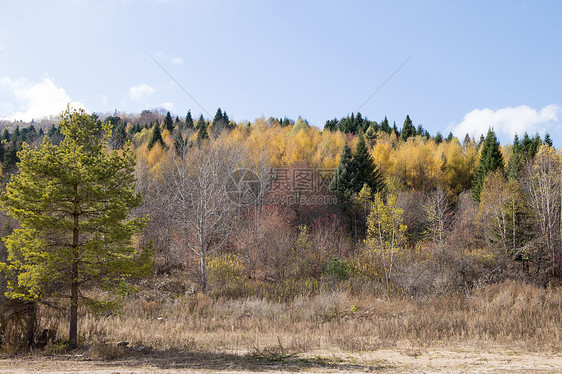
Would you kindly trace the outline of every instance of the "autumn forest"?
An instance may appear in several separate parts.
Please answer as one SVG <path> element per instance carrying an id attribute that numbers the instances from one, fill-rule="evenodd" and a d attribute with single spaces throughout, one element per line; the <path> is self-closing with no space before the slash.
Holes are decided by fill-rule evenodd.
<path id="1" fill-rule="evenodd" d="M 59 120 L 33 123 L 3 123 L 0 148 L 3 181 L 0 264 L 0 349 L 16 351 L 28 345 L 56 352 L 87 346 L 105 335 L 103 355 L 122 354 L 124 349 L 114 346 L 121 340 L 136 340 L 138 345 L 157 347 L 244 347 L 244 334 L 234 344 L 234 338 L 188 338 L 178 333 L 165 344 L 154 336 L 124 327 L 132 317 L 147 322 L 159 318 L 188 318 L 186 330 L 196 334 L 198 321 L 221 315 L 222 306 L 252 301 L 289 308 L 308 299 L 314 306 L 331 294 L 340 298 L 319 308 L 314 317 L 299 317 L 291 323 L 319 334 L 317 317 L 329 324 L 348 318 L 354 321 L 377 300 L 387 300 L 388 315 L 379 310 L 380 317 L 396 327 L 387 329 L 382 322 L 364 334 L 384 342 L 408 339 L 429 342 L 462 339 L 520 342 L 532 347 L 560 346 L 560 289 L 562 273 L 562 157 L 548 135 L 518 134 L 510 144 L 500 144 L 492 128 L 479 138 L 431 134 L 411 118 L 370 120 L 357 113 L 326 121 L 323 129 L 310 125 L 304 118 L 259 118 L 251 122 L 234 122 L 220 107 L 213 118 L 172 115 L 162 110 L 146 110 L 139 114 L 98 115 L 69 108 Z M 372 339 L 357 346 L 359 339 L 289 342 L 296 352 L 329 345 L 352 350 L 369 349 Z M 447 302 L 455 316 L 443 316 L 416 326 L 414 310 L 433 307 Z M 534 327 L 521 327 L 529 312 L 519 299 L 531 301 L 542 297 L 540 321 L 533 319 Z M 521 316 L 506 318 L 488 310 L 501 297 L 507 297 L 507 306 L 522 308 Z M 245 315 L 271 322 L 268 312 L 259 318 L 252 309 Z M 394 308 L 410 311 L 410 317 L 396 317 Z M 484 313 L 480 325 L 471 318 L 479 313 Z M 437 319 L 450 322 L 450 327 L 438 326 Z M 545 291 L 558 298 L 544 299 Z M 545 338 L 555 325 L 557 333 Z M 273 318 L 286 318 L 271 311 Z"/>

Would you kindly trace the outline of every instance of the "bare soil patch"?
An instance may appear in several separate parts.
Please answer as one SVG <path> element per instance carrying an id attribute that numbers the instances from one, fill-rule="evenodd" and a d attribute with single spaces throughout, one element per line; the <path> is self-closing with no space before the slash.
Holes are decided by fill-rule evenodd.
<path id="1" fill-rule="evenodd" d="M 51 373 L 177 373 L 216 372 L 239 373 L 245 372 L 266 373 L 292 372 L 333 373 L 352 373 L 367 372 L 390 373 L 562 373 L 562 353 L 534 353 L 505 350 L 482 350 L 471 347 L 450 350 L 442 348 L 430 349 L 409 347 L 354 353 L 349 353 L 342 351 L 316 351 L 300 354 L 263 354 L 239 352 L 226 353 L 184 352 L 175 350 L 155 351 L 148 353 L 127 352 L 121 359 L 107 361 L 89 358 L 85 355 L 34 356 L 11 358 L 0 359 L 0 373 L 28 373 L 32 372 Z"/>

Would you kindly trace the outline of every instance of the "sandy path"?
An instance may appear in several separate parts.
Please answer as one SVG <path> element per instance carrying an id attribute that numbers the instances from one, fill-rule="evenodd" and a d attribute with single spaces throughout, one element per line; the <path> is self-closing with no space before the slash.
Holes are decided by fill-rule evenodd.
<path id="1" fill-rule="evenodd" d="M 114 373 L 190 373 L 205 372 L 240 373 L 244 372 L 263 373 L 297 372 L 330 373 L 344 372 L 349 373 L 367 372 L 388 373 L 562 373 L 562 354 L 522 353 L 499 351 L 482 351 L 468 350 L 450 351 L 442 349 L 415 350 L 395 349 L 360 353 L 330 352 L 314 352 L 286 358 L 281 362 L 269 359 L 234 354 L 216 353 L 155 352 L 148 355 L 140 355 L 112 361 L 90 360 L 83 357 L 66 356 L 48 357 L 13 358 L 0 360 L 0 373 Z"/>

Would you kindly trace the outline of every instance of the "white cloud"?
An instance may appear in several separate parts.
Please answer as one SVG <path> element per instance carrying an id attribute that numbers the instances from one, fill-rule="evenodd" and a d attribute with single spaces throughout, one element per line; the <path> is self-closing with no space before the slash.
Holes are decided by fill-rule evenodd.
<path id="1" fill-rule="evenodd" d="M 549 128 L 554 126 L 558 120 L 562 110 L 560 106 L 553 104 L 537 110 L 525 105 L 514 107 L 509 107 L 493 110 L 487 108 L 483 109 L 476 109 L 466 114 L 461 122 L 453 126 L 451 132 L 461 140 L 467 134 L 478 137 L 482 134 L 486 134 L 489 128 L 493 128 L 497 135 L 510 139 L 516 134 L 521 135 L 526 132 L 532 134 L 538 132 L 542 134 Z"/>
<path id="2" fill-rule="evenodd" d="M 136 85 L 129 88 L 128 94 L 131 99 L 136 100 L 141 100 L 151 95 L 155 92 L 155 89 L 149 85 L 144 83 L 143 83 Z"/>
<path id="3" fill-rule="evenodd" d="M 184 63 L 184 59 L 180 57 L 174 57 L 173 55 L 166 53 L 162 51 L 157 51 L 154 55 L 155 58 L 165 60 L 177 65 L 183 65 Z"/>
<path id="4" fill-rule="evenodd" d="M 39 119 L 60 114 L 65 109 L 68 104 L 75 108 L 84 108 L 83 104 L 79 102 L 73 102 L 64 89 L 55 85 L 54 81 L 50 77 L 45 77 L 38 83 L 32 83 L 25 79 L 21 79 L 13 80 L 7 76 L 0 79 L 0 91 L 8 97 L 11 103 L 3 106 L 3 110 L 10 113 L 1 113 L 2 119 L 31 121 L 33 119 Z"/>
<path id="5" fill-rule="evenodd" d="M 169 111 L 173 111 L 174 107 L 174 103 L 170 102 L 165 102 L 160 105 L 165 109 Z"/>

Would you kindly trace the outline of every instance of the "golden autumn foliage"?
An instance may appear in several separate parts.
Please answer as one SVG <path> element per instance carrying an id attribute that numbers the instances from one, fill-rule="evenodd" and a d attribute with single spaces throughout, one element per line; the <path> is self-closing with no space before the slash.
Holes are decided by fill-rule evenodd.
<path id="1" fill-rule="evenodd" d="M 395 133 L 390 134 L 379 132 L 368 141 L 369 152 L 387 183 L 394 185 L 398 184 L 412 190 L 426 192 L 441 188 L 446 192 L 449 199 L 454 202 L 459 193 L 471 188 L 471 184 L 479 156 L 479 150 L 473 142 L 463 147 L 456 138 L 437 144 L 434 140 L 419 136 L 410 138 L 406 142 L 398 140 Z M 249 156 L 249 165 L 267 164 L 271 168 L 282 168 L 292 165 L 303 165 L 314 168 L 331 169 L 337 168 L 342 150 L 346 141 L 353 151 L 356 147 L 358 136 L 343 133 L 339 131 L 320 130 L 300 119 L 292 126 L 281 127 L 276 121 L 268 121 L 262 117 L 251 123 L 239 123 L 221 140 L 234 147 L 243 148 Z M 162 166 L 163 156 L 168 151 L 160 146 L 149 151 L 146 145 L 150 138 L 150 129 L 144 129 L 133 136 L 133 143 L 136 147 L 139 163 L 145 164 L 151 172 L 158 174 Z M 168 149 L 173 149 L 175 135 L 163 128 L 162 135 L 164 142 Z M 185 134 L 188 143 L 196 144 L 197 131 Z"/>
<path id="2" fill-rule="evenodd" d="M 308 165 L 313 165 L 313 158 L 317 147 L 320 142 L 320 131 L 314 127 L 307 127 L 301 126 L 297 127 L 298 123 L 293 126 L 293 128 L 286 136 L 285 151 L 282 159 L 283 165 L 291 165 L 299 162 L 303 162 Z"/>
<path id="3" fill-rule="evenodd" d="M 444 158 L 444 163 L 442 167 L 443 174 L 441 175 L 443 187 L 446 187 L 450 200 L 455 200 L 457 195 L 466 190 L 470 189 L 473 176 L 477 167 L 478 155 L 478 150 L 474 144 L 469 144 L 465 149 L 455 140 L 451 140 L 453 141 L 441 143 L 439 147 Z"/>
<path id="4" fill-rule="evenodd" d="M 326 131 L 321 132 L 321 138 L 319 143 L 316 148 L 315 153 L 313 157 L 312 164 L 322 168 L 337 168 L 342 150 L 345 143 L 345 134 L 339 131 L 336 132 Z"/>
<path id="5" fill-rule="evenodd" d="M 388 177 L 390 171 L 394 168 L 395 156 L 396 151 L 394 147 L 394 143 L 390 137 L 386 133 L 381 133 L 378 137 L 376 143 L 371 151 L 375 164 L 378 165 L 379 169 L 382 172 L 383 176 Z"/>
<path id="6" fill-rule="evenodd" d="M 227 253 L 223 254 L 218 254 L 209 261 L 207 271 L 208 269 L 210 281 L 214 283 L 217 287 L 222 288 L 238 283 L 245 269 L 241 260 L 235 255 L 231 253 Z"/>
<path id="7" fill-rule="evenodd" d="M 411 138 L 400 146 L 395 157 L 394 167 L 392 171 L 392 175 L 402 180 L 405 186 L 414 190 L 432 190 L 438 186 L 441 171 L 442 159 L 437 151 L 437 147 L 435 142 L 419 137 Z"/>
<path id="8" fill-rule="evenodd" d="M 136 150 L 137 164 L 138 165 L 145 168 L 149 173 L 155 177 L 155 179 L 160 179 L 162 175 L 163 169 L 169 161 L 167 154 L 168 150 L 161 146 L 160 143 L 156 143 L 149 151 L 148 148 L 147 143 L 145 143 Z"/>

